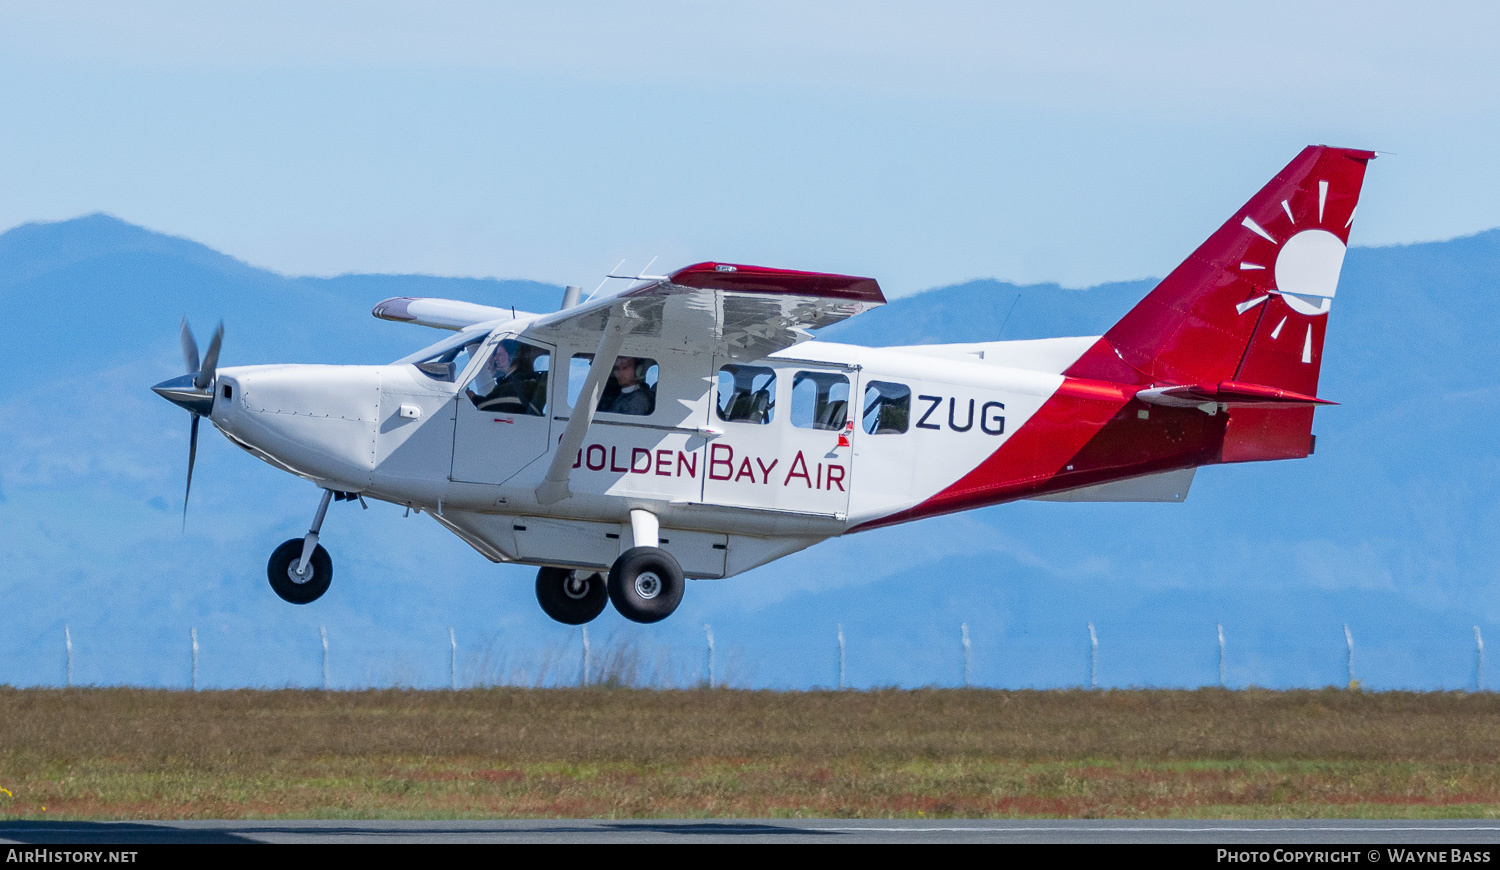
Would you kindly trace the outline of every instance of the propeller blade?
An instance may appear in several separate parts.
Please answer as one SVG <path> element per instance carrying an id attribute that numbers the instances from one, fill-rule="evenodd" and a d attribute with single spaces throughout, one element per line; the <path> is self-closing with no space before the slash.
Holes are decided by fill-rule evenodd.
<path id="1" fill-rule="evenodd" d="M 184 497 L 183 520 L 183 530 L 185 530 L 188 502 L 191 490 L 191 483 L 195 462 L 200 416 L 192 413 L 191 418 L 190 448 L 186 488 Z"/>
<path id="2" fill-rule="evenodd" d="M 180 339 L 187 373 L 195 374 L 201 369 L 198 348 L 186 319 L 182 317 Z"/>
<path id="3" fill-rule="evenodd" d="M 209 386 L 213 381 L 215 375 L 224 333 L 224 326 L 222 320 L 217 327 L 211 339 L 203 360 L 202 368 L 195 377 L 194 384 L 201 389 Z"/>

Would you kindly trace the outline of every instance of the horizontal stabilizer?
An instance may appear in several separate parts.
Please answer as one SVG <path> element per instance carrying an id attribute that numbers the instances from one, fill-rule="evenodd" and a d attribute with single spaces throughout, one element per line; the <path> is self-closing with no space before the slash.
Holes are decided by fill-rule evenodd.
<path id="1" fill-rule="evenodd" d="M 460 301 L 435 298 L 397 297 L 380 301 L 371 312 L 377 318 L 393 321 L 412 323 L 425 326 L 456 331 L 481 323 L 500 320 L 507 320 L 532 315 L 509 308 L 499 308 Z"/>
<path id="2" fill-rule="evenodd" d="M 1160 387 L 1141 390 L 1134 397 L 1145 403 L 1176 407 L 1195 407 L 1209 404 L 1240 407 L 1286 408 L 1338 404 L 1317 397 L 1269 386 L 1231 381 L 1222 381 L 1217 384 L 1203 384 Z"/>

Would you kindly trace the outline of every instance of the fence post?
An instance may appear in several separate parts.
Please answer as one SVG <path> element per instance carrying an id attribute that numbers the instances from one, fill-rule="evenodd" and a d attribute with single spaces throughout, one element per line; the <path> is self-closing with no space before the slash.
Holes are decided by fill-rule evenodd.
<path id="1" fill-rule="evenodd" d="M 1219 652 L 1218 667 L 1218 675 L 1219 685 L 1221 689 L 1226 687 L 1225 674 L 1225 638 L 1222 624 L 1216 624 L 1217 632 Z"/>
<path id="2" fill-rule="evenodd" d="M 192 660 L 192 689 L 195 693 L 198 689 L 198 660 L 199 648 L 198 639 L 195 626 L 190 629 Z"/>
<path id="3" fill-rule="evenodd" d="M 66 674 L 66 679 L 65 686 L 70 688 L 73 680 L 73 648 L 69 626 L 65 623 Z"/>
<path id="4" fill-rule="evenodd" d="M 450 639 L 450 684 L 453 691 L 458 691 L 458 684 L 456 672 L 456 636 L 453 628 L 451 626 L 449 631 Z"/>
<path id="5" fill-rule="evenodd" d="M 1346 640 L 1347 652 L 1347 661 L 1346 665 L 1347 675 L 1347 688 L 1352 689 L 1357 688 L 1354 673 L 1353 664 L 1354 648 L 1354 644 L 1350 630 L 1347 624 L 1344 624 L 1343 629 Z"/>
<path id="6" fill-rule="evenodd" d="M 1098 642 L 1094 624 L 1090 621 L 1088 624 L 1088 629 L 1090 641 L 1090 689 L 1097 689 L 1097 664 Z"/>
<path id="7" fill-rule="evenodd" d="M 320 626 L 320 635 L 322 647 L 322 687 L 325 692 L 328 688 L 329 682 L 329 651 L 328 640 L 325 626 Z"/>
<path id="8" fill-rule="evenodd" d="M 968 624 L 965 622 L 961 624 L 961 638 L 963 654 L 963 686 L 967 689 L 970 685 L 971 645 Z"/>
<path id="9" fill-rule="evenodd" d="M 1484 684 L 1483 681 L 1483 662 L 1484 648 L 1481 631 L 1479 626 L 1475 625 L 1473 628 L 1476 644 L 1476 692 L 1482 692 Z"/>
<path id="10" fill-rule="evenodd" d="M 714 658 L 715 650 L 715 645 L 714 636 L 711 629 L 711 625 L 705 623 L 704 628 L 706 637 L 707 651 L 707 664 L 708 686 L 711 690 L 715 685 L 715 662 Z"/>
<path id="11" fill-rule="evenodd" d="M 837 626 L 838 660 L 838 688 L 841 690 L 845 689 L 846 684 L 845 673 L 845 638 L 841 622 Z"/>
<path id="12" fill-rule="evenodd" d="M 585 624 L 582 628 L 582 639 L 583 669 L 581 683 L 585 687 L 589 685 L 591 662 L 591 656 L 590 641 L 587 627 Z"/>

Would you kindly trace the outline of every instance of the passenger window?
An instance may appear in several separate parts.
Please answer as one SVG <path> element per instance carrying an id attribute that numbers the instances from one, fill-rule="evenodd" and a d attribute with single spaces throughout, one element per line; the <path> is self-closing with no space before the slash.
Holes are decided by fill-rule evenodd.
<path id="1" fill-rule="evenodd" d="M 485 364 L 471 381 L 465 393 L 476 408 L 483 411 L 540 416 L 546 412 L 550 354 L 542 348 L 514 339 L 506 338 L 497 343 Z"/>
<path id="2" fill-rule="evenodd" d="M 764 424 L 770 423 L 774 416 L 776 376 L 773 370 L 767 367 L 733 364 L 722 367 L 718 375 L 718 404 L 716 410 L 720 419 L 725 421 Z"/>
<path id="3" fill-rule="evenodd" d="M 597 405 L 598 412 L 645 416 L 654 413 L 659 367 L 654 359 L 625 356 L 618 356 Z M 568 403 L 571 408 L 576 406 L 593 360 L 593 354 L 575 354 L 570 361 L 568 384 Z"/>
<path id="4" fill-rule="evenodd" d="M 842 430 L 848 417 L 849 381 L 844 375 L 824 372 L 798 372 L 793 378 L 791 420 L 796 427 L 828 430 Z"/>
<path id="5" fill-rule="evenodd" d="M 911 391 L 908 387 L 895 383 L 871 381 L 864 394 L 864 405 L 862 415 L 864 431 L 868 434 L 901 434 L 908 430 Z"/>

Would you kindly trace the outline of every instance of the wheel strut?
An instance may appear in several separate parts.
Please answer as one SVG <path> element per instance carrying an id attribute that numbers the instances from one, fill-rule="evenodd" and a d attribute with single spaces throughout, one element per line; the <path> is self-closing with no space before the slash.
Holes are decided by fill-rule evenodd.
<path id="1" fill-rule="evenodd" d="M 319 541 L 319 533 L 333 494 L 332 490 L 324 489 L 323 494 L 312 525 L 304 539 L 299 561 L 295 572 L 298 577 L 305 577 L 310 559 Z"/>

